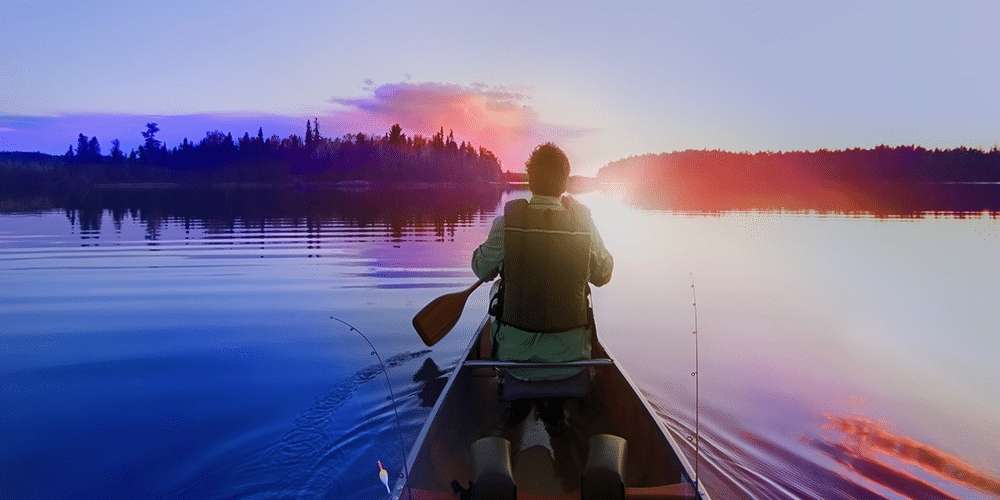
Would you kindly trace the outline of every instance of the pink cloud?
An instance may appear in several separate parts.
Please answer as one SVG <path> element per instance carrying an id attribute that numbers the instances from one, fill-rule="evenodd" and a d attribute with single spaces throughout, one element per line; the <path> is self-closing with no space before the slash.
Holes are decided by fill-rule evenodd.
<path id="1" fill-rule="evenodd" d="M 373 87 L 371 96 L 358 98 L 335 98 L 330 101 L 347 108 L 333 117 L 338 122 L 355 124 L 385 130 L 394 123 L 400 124 L 408 135 L 419 134 L 429 137 L 443 127 L 446 134 L 453 130 L 457 141 L 465 140 L 493 151 L 501 160 L 505 169 L 522 170 L 525 159 L 536 145 L 549 141 L 559 144 L 587 133 L 586 129 L 553 125 L 543 122 L 536 111 L 525 103 L 530 97 L 501 86 L 492 87 L 479 83 L 464 85 L 430 82 L 416 83 L 403 82 Z"/>

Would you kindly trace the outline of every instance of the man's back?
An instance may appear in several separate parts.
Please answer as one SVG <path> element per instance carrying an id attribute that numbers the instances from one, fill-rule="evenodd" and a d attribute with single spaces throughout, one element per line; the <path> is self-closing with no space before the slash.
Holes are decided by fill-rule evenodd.
<path id="1" fill-rule="evenodd" d="M 541 332 L 560 332 L 588 326 L 587 299 L 592 225 L 589 215 L 584 207 L 578 203 L 565 208 L 551 204 L 531 203 L 527 200 L 519 199 L 506 203 L 504 217 L 504 305 L 502 322 L 526 331 Z"/>
<path id="2" fill-rule="evenodd" d="M 487 240 L 474 252 L 472 266 L 475 274 L 487 282 L 502 272 L 504 281 L 503 312 L 494 324 L 493 338 L 498 359 L 517 361 L 568 361 L 589 358 L 591 349 L 586 294 L 589 283 L 599 287 L 609 282 L 613 266 L 613 259 L 606 249 L 586 208 L 575 202 L 566 203 L 572 208 L 565 208 L 558 197 L 535 195 L 529 202 L 519 201 L 521 212 L 514 214 L 516 220 L 507 221 L 509 211 L 496 219 Z M 513 369 L 510 374 L 523 379 L 556 379 L 579 373 L 579 368 Z"/>

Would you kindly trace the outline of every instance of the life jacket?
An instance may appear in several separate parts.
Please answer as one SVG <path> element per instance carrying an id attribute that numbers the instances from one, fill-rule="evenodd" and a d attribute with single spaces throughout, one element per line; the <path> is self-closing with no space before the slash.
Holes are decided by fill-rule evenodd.
<path id="1" fill-rule="evenodd" d="M 573 204 L 569 210 L 559 210 L 544 206 L 531 206 L 524 198 L 507 202 L 504 211 L 505 221 L 504 234 L 503 287 L 501 322 L 525 331 L 538 332 L 561 332 L 589 325 L 587 298 L 592 235 L 589 211 L 581 205 Z"/>

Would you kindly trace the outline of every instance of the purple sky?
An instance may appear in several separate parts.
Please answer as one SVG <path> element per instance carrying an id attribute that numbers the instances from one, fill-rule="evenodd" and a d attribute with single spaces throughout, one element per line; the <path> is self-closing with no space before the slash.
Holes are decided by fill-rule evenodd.
<path id="1" fill-rule="evenodd" d="M 699 4 L 676 2 L 414 2 L 403 5 L 387 2 L 173 2 L 155 5 L 98 0 L 93 2 L 4 2 L 0 16 L 0 149 L 63 154 L 79 133 L 98 137 L 106 154 L 117 137 L 126 152 L 138 146 L 146 122 L 157 122 L 169 147 L 186 138 L 197 142 L 209 131 L 273 135 L 303 134 L 306 119 L 319 117 L 322 135 L 333 137 L 356 132 L 383 134 L 392 123 L 400 123 L 408 134 L 432 135 L 439 127 L 498 153 L 506 168 L 520 169 L 527 152 L 538 143 L 553 140 L 565 148 L 577 173 L 591 174 L 608 162 L 632 155 L 701 148 L 737 151 L 834 149 L 909 144 L 931 147 L 992 147 L 1000 138 L 1000 37 L 993 24 L 1000 16 L 1000 2 L 822 4 L 730 2 Z"/>

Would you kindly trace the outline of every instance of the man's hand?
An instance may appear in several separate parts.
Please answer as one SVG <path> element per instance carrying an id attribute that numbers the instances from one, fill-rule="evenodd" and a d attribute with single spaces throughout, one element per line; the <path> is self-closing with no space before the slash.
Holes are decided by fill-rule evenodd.
<path id="1" fill-rule="evenodd" d="M 580 205 L 579 201 L 578 201 L 573 197 L 569 194 L 564 194 L 561 198 L 561 203 L 564 208 L 571 209 L 572 207 Z"/>
<path id="2" fill-rule="evenodd" d="M 588 208 L 569 194 L 564 194 L 561 198 L 561 202 L 562 206 L 568 210 L 579 213 L 585 213 L 588 217 L 590 213 Z"/>

